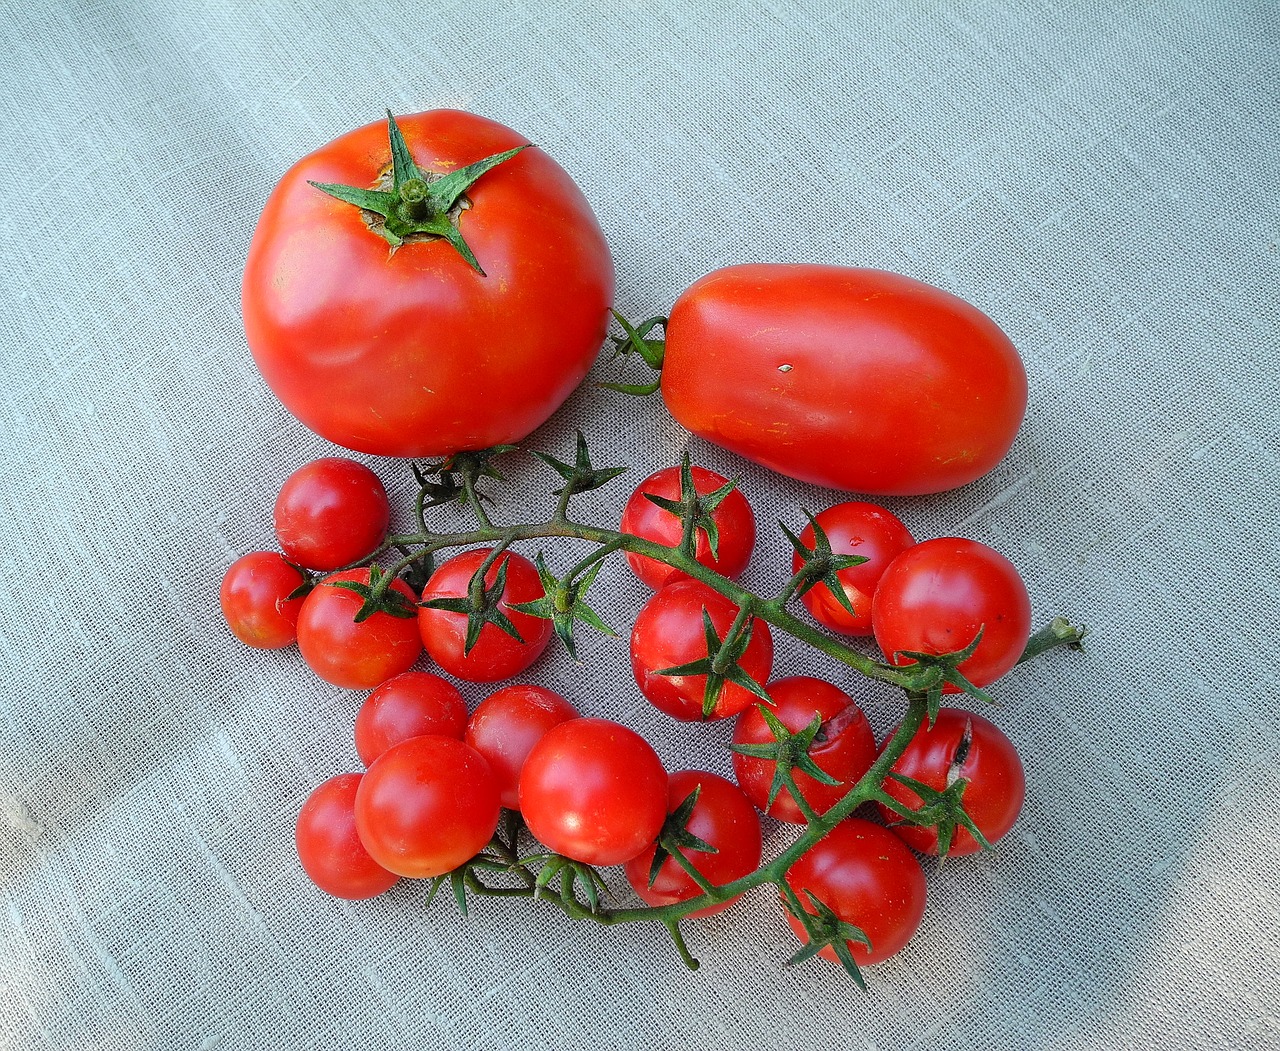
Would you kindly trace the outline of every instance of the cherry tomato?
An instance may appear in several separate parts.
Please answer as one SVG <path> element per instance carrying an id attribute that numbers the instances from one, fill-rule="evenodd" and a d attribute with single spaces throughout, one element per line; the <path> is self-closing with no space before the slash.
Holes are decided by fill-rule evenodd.
<path id="1" fill-rule="evenodd" d="M 553 632 L 552 621 L 511 609 L 511 605 L 538 600 L 545 593 L 534 563 L 514 552 L 505 552 L 487 569 L 484 580 L 487 586 L 494 586 L 501 564 L 506 563 L 508 577 L 498 606 L 521 636 L 518 641 L 495 624 L 485 624 L 471 652 L 464 654 L 467 631 L 467 614 L 441 609 L 420 608 L 418 617 L 421 639 L 430 657 L 448 673 L 466 681 L 491 682 L 510 678 L 526 670 L 545 650 Z M 431 576 L 423 593 L 423 600 L 466 597 L 472 577 L 492 549 L 475 549 L 456 555 L 440 565 Z"/>
<path id="2" fill-rule="evenodd" d="M 301 597 L 293 599 L 287 597 L 305 582 L 299 569 L 274 552 L 253 552 L 238 558 L 227 571 L 220 586 L 220 604 L 225 619 L 234 636 L 246 645 L 263 649 L 276 649 L 290 646 L 297 638 L 297 621 L 303 601 Z"/>
<path id="3" fill-rule="evenodd" d="M 774 703 L 771 713 L 793 734 L 801 733 L 818 715 L 823 721 L 807 752 L 817 767 L 840 783 L 833 786 L 824 784 L 795 767 L 792 774 L 803 799 L 820 815 L 841 800 L 870 767 L 878 755 L 874 735 L 866 716 L 852 699 L 833 684 L 811 677 L 791 677 L 774 682 L 766 689 Z M 776 770 L 775 760 L 733 753 L 734 774 L 749 800 L 759 809 L 778 820 L 800 824 L 806 819 L 785 785 L 777 794 L 772 806 L 766 809 Z M 776 740 L 757 703 L 738 715 L 733 734 L 734 745 L 773 745 Z"/>
<path id="4" fill-rule="evenodd" d="M 465 740 L 487 760 L 498 784 L 502 806 L 514 810 L 519 810 L 519 777 L 530 751 L 551 727 L 578 716 L 577 710 L 565 699 L 551 690 L 528 684 L 516 684 L 496 691 L 478 705 L 465 728 Z"/>
<path id="5" fill-rule="evenodd" d="M 720 641 L 724 641 L 739 609 L 731 601 L 697 580 L 688 579 L 665 585 L 642 607 L 633 627 L 630 645 L 633 674 L 642 693 L 656 708 L 684 721 L 702 720 L 706 675 L 693 673 L 668 676 L 657 674 L 660 669 L 678 667 L 706 659 L 709 654 L 702 611 L 706 611 Z M 773 644 L 767 623 L 756 620 L 753 625 L 749 643 L 738 664 L 762 687 L 767 681 L 772 666 Z M 749 689 L 726 681 L 709 718 L 723 719 L 737 714 L 758 699 Z"/>
<path id="6" fill-rule="evenodd" d="M 337 897 L 355 900 L 373 897 L 384 892 L 397 882 L 398 877 L 375 862 L 363 846 L 357 834 L 354 813 L 355 798 L 363 776 L 358 773 L 347 773 L 326 781 L 311 793 L 298 816 L 296 828 L 296 845 L 302 867 L 312 881 L 322 890 Z"/>
<path id="7" fill-rule="evenodd" d="M 355 817 L 360 839 L 372 857 L 382 866 L 405 877 L 426 878 L 449 872 L 481 851 L 494 834 L 500 813 L 497 786 L 484 758 L 462 741 L 440 736 L 418 736 L 392 746 L 370 766 L 355 798 Z"/>
<path id="8" fill-rule="evenodd" d="M 872 943 L 870 949 L 855 940 L 846 941 L 858 965 L 879 963 L 900 951 L 919 927 L 925 909 L 926 889 L 924 874 L 914 856 L 896 836 L 883 827 L 864 820 L 851 818 L 841 822 L 792 866 L 785 878 L 808 912 L 814 913 L 814 906 L 807 896 L 810 892 L 843 921 L 861 929 Z M 800 940 L 808 942 L 802 924 L 787 911 L 788 921 Z M 837 956 L 829 945 L 819 953 L 824 958 L 837 963 Z"/>
<path id="9" fill-rule="evenodd" d="M 759 818 L 755 809 L 737 785 L 715 774 L 703 771 L 680 771 L 669 775 L 668 812 L 673 814 L 695 790 L 699 793 L 685 829 L 694 836 L 716 849 L 715 853 L 689 848 L 684 849 L 685 856 L 712 885 L 721 886 L 751 873 L 759 866 L 762 850 L 762 838 Z M 652 844 L 624 865 L 626 878 L 639 897 L 650 906 L 661 906 L 689 899 L 702 893 L 701 889 L 673 857 L 668 857 L 661 865 L 651 886 L 649 876 L 657 845 Z M 722 911 L 737 901 L 736 897 L 695 910 L 688 916 L 706 916 Z"/>
<path id="10" fill-rule="evenodd" d="M 822 486 L 868 493 L 907 495 L 938 492 L 971 482 L 990 471 L 1009 449 L 1026 409 L 1026 375 L 1015 348 L 991 319 L 963 300 L 910 278 L 882 271 L 807 264 L 749 264 L 726 267 L 698 280 L 677 299 L 669 314 L 661 392 L 673 417 L 691 432 L 784 474 Z"/>
<path id="11" fill-rule="evenodd" d="M 852 636 L 868 636 L 872 634 L 871 608 L 874 591 L 883 572 L 894 558 L 916 542 L 897 516 L 875 504 L 863 502 L 845 502 L 828 508 L 817 515 L 816 519 L 835 555 L 856 555 L 868 559 L 864 563 L 837 571 L 836 576 L 854 612 L 852 616 L 826 584 L 821 582 L 803 594 L 802 601 L 813 617 L 821 624 L 835 631 Z M 815 547 L 815 534 L 812 524 L 807 524 L 798 537 L 810 551 Z M 793 557 L 792 573 L 798 572 L 804 561 L 797 551 Z"/>
<path id="12" fill-rule="evenodd" d="M 274 506 L 274 526 L 281 548 L 292 561 L 308 568 L 325 571 L 337 569 L 363 559 L 374 551 L 386 536 L 390 519 L 389 501 L 385 489 L 376 474 L 365 466 L 345 458 L 329 457 L 311 462 L 298 469 L 283 484 Z"/>
<path id="13" fill-rule="evenodd" d="M 612 865 L 627 862 L 655 840 L 666 816 L 667 776 L 654 749 L 636 732 L 605 719 L 580 718 L 567 720 L 549 729 L 527 756 L 519 781 L 519 805 L 529 830 L 546 847 L 569 858 L 592 865 Z"/>
<path id="14" fill-rule="evenodd" d="M 366 699 L 356 717 L 354 731 L 357 752 L 367 768 L 390 747 L 415 736 L 436 735 L 462 739 L 467 726 L 467 712 L 464 700 L 456 687 L 439 676 L 426 672 L 408 671 L 390 678 L 375 689 Z"/>
<path id="15" fill-rule="evenodd" d="M 1031 609 L 1028 593 L 1015 567 L 1003 555 L 976 541 L 957 538 L 941 538 L 922 542 L 897 557 L 884 572 L 873 598 L 872 617 L 876 640 L 888 660 L 902 665 L 914 662 L 893 656 L 900 650 L 939 654 L 961 650 L 972 642 L 981 628 L 983 637 L 974 653 L 957 667 L 977 687 L 989 685 L 1015 666 L 1030 639 Z M 945 692 L 956 693 L 959 688 L 946 684 Z"/>
<path id="16" fill-rule="evenodd" d="M 609 249 L 588 204 L 569 176 L 541 148 L 528 148 L 481 175 L 447 212 L 447 237 L 412 232 L 395 248 L 378 231 L 388 228 L 374 213 L 338 199 L 312 184 L 337 184 L 398 194 L 409 208 L 408 190 L 429 196 L 440 176 L 528 143 L 528 138 L 483 116 L 438 109 L 396 119 L 408 151 L 423 177 L 400 189 L 393 185 L 389 125 L 380 121 L 349 132 L 295 163 L 271 193 L 252 237 L 243 279 L 242 304 L 248 345 L 267 383 L 289 410 L 315 432 L 347 448 L 387 456 L 428 457 L 518 441 L 549 417 L 586 375 L 603 341 L 615 283 Z M 475 269 L 448 238 L 461 236 L 484 274 Z"/>
<path id="17" fill-rule="evenodd" d="M 298 619 L 298 644 L 303 659 L 321 679 L 348 689 L 370 690 L 406 670 L 417 660 L 422 648 L 415 617 L 406 618 L 379 611 L 360 623 L 354 620 L 364 601 L 358 594 L 332 584 L 347 581 L 369 586 L 370 569 L 360 568 L 331 575 L 314 588 L 304 600 Z M 412 604 L 414 595 L 403 581 L 396 580 L 390 585 Z"/>
<path id="18" fill-rule="evenodd" d="M 931 729 L 922 725 L 892 769 L 941 792 L 958 778 L 967 782 L 962 799 L 964 810 L 991 844 L 1008 834 L 1020 813 L 1025 793 L 1025 773 L 1014 745 L 995 725 L 977 714 L 942 707 Z M 906 843 L 922 853 L 939 854 L 937 828 L 894 823 L 891 829 Z M 957 825 L 948 853 L 952 855 L 970 855 L 982 848 L 966 829 Z M 914 791 L 892 779 L 885 780 L 884 791 L 910 808 L 917 809 L 922 801 Z M 881 804 L 880 809 L 888 822 L 899 822 L 900 817 Z"/>
<path id="19" fill-rule="evenodd" d="M 717 531 L 717 557 L 713 557 L 708 536 L 704 529 L 698 529 L 695 538 L 695 557 L 698 562 L 730 578 L 737 578 L 748 565 L 755 543 L 755 520 L 749 504 L 741 492 L 735 487 L 710 514 Z M 681 468 L 671 467 L 656 472 L 643 481 L 629 497 L 622 516 L 620 531 L 668 546 L 675 546 L 681 541 L 683 527 L 679 515 L 646 499 L 646 493 L 677 502 L 681 494 Z M 648 557 L 627 552 L 625 556 L 630 567 L 641 581 L 655 590 L 676 579 L 687 579 L 687 574 Z M 695 491 L 702 497 L 712 493 L 728 482 L 722 475 L 694 465 L 691 469 Z"/>

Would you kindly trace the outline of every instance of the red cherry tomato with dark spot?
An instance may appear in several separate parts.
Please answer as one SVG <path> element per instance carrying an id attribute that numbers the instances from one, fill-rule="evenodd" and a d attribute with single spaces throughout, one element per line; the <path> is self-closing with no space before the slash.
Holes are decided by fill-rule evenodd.
<path id="1" fill-rule="evenodd" d="M 1031 635 L 1031 608 L 1027 591 L 1016 568 L 1008 559 L 983 543 L 961 538 L 940 538 L 919 543 L 898 556 L 883 573 L 873 598 L 872 616 L 876 640 L 888 660 L 904 665 L 914 662 L 893 656 L 900 650 L 937 654 L 959 651 L 970 644 L 982 629 L 982 639 L 974 653 L 957 667 L 978 688 L 994 682 L 1016 665 Z M 944 692 L 958 692 L 958 688 L 947 684 Z"/>
<path id="2" fill-rule="evenodd" d="M 279 649 L 290 645 L 297 639 L 297 622 L 303 601 L 302 597 L 290 599 L 289 595 L 305 582 L 299 569 L 274 552 L 254 552 L 241 556 L 227 571 L 220 586 L 220 605 L 228 626 L 237 639 L 249 646 L 264 649 Z"/>
<path id="3" fill-rule="evenodd" d="M 467 725 L 467 712 L 464 700 L 456 687 L 441 677 L 427 672 L 407 671 L 387 680 L 368 696 L 357 715 L 354 730 L 356 749 L 365 765 L 369 766 L 390 747 L 415 736 L 436 735 L 462 739 Z"/>
<path id="4" fill-rule="evenodd" d="M 717 528 L 717 556 L 713 557 L 707 532 L 700 528 L 695 535 L 695 557 L 698 562 L 730 578 L 738 578 L 749 562 L 755 543 L 755 521 L 750 505 L 743 494 L 736 488 L 729 492 L 710 515 Z M 668 546 L 675 546 L 681 541 L 683 526 L 679 516 L 645 498 L 646 493 L 675 501 L 679 501 L 681 490 L 681 468 L 669 467 L 658 471 L 641 482 L 626 502 L 619 531 Z M 625 558 L 638 579 L 655 590 L 675 580 L 687 578 L 687 574 L 648 557 L 628 552 Z M 713 493 L 728 482 L 722 475 L 695 465 L 691 470 L 695 489 L 701 497 Z"/>
<path id="5" fill-rule="evenodd" d="M 766 690 L 776 703 L 770 712 L 792 733 L 800 733 L 819 715 L 823 723 L 807 753 L 817 766 L 840 783 L 833 786 L 823 784 L 801 770 L 793 770 L 795 782 L 806 802 L 821 815 L 839 801 L 870 767 L 877 754 L 874 735 L 866 716 L 853 700 L 833 684 L 812 677 L 792 677 L 772 682 Z M 745 794 L 758 809 L 765 811 L 776 768 L 774 760 L 733 753 L 734 773 Z M 734 727 L 733 744 L 774 744 L 775 738 L 760 711 L 760 701 L 740 713 Z M 802 825 L 806 819 L 788 790 L 783 786 L 767 814 L 777 819 Z"/>
<path id="6" fill-rule="evenodd" d="M 355 798 L 363 776 L 358 773 L 348 773 L 332 778 L 314 790 L 303 806 L 296 823 L 296 845 L 302 867 L 312 881 L 322 890 L 337 897 L 354 900 L 370 898 L 382 893 L 397 882 L 398 877 L 375 862 L 357 836 L 354 813 Z"/>
<path id="7" fill-rule="evenodd" d="M 274 511 L 275 530 L 282 549 L 291 560 L 307 568 L 324 571 L 334 570 L 363 559 L 374 551 L 386 536 L 390 519 L 389 499 L 380 480 L 368 467 L 345 458 L 330 457 L 314 461 L 298 469 L 284 482 L 276 501 Z"/>
<path id="8" fill-rule="evenodd" d="M 1009 832 L 1020 813 L 1025 793 L 1025 777 L 1021 761 L 1013 744 L 1000 729 L 980 715 L 942 707 L 932 728 L 922 725 L 892 769 L 941 792 L 958 778 L 967 782 L 962 798 L 963 808 L 989 842 L 993 844 Z M 892 823 L 891 829 L 910 846 L 923 853 L 938 854 L 938 836 L 935 828 Z M 970 855 L 982 848 L 966 828 L 957 825 L 948 853 L 952 855 Z M 884 781 L 885 792 L 914 810 L 922 802 L 914 791 L 893 779 Z M 887 822 L 899 822 L 901 818 L 883 805 L 879 807 Z"/>

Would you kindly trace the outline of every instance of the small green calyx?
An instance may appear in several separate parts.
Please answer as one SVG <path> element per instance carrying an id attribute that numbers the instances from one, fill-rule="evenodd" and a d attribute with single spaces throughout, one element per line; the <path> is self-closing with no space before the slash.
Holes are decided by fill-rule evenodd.
<path id="1" fill-rule="evenodd" d="M 655 674 L 666 676 L 705 676 L 704 694 L 701 716 L 704 721 L 713 716 L 725 686 L 730 682 L 769 703 L 774 703 L 763 687 L 739 663 L 751 641 L 752 625 L 750 618 L 740 616 L 721 640 L 705 607 L 702 613 L 707 657 L 680 665 L 655 670 Z"/>
<path id="2" fill-rule="evenodd" d="M 391 157 L 390 186 L 383 177 L 379 188 L 371 189 L 342 184 L 310 182 L 312 186 L 337 199 L 360 208 L 371 231 L 387 241 L 393 253 L 410 239 L 445 239 L 480 276 L 485 275 L 458 226 L 460 214 L 469 204 L 463 195 L 484 174 L 526 149 L 526 145 L 492 155 L 442 176 L 422 172 L 414 161 L 395 119 L 389 110 L 387 114 Z"/>
<path id="3" fill-rule="evenodd" d="M 793 733 L 764 705 L 756 705 L 774 738 L 773 744 L 731 744 L 729 749 L 742 755 L 775 762 L 774 773 L 767 799 L 766 811 L 770 810 L 784 786 L 799 808 L 808 816 L 809 806 L 795 783 L 795 772 L 800 771 L 821 784 L 832 786 L 841 783 L 819 767 L 810 755 L 810 750 L 823 725 L 821 715 L 815 715 L 812 721 L 801 731 Z"/>

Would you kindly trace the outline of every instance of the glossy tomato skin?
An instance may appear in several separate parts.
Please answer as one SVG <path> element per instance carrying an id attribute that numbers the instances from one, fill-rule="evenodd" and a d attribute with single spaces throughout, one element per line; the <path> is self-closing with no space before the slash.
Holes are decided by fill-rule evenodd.
<path id="1" fill-rule="evenodd" d="M 375 862 L 361 843 L 356 830 L 354 812 L 355 798 L 363 775 L 349 772 L 330 779 L 313 791 L 304 804 L 297 818 L 295 840 L 300 861 L 309 878 L 322 890 L 334 896 L 351 900 L 367 899 L 383 893 L 398 881 L 398 877 Z"/>
<path id="2" fill-rule="evenodd" d="M 965 811 L 992 844 L 1010 832 L 1021 810 L 1025 794 L 1025 774 L 1015 746 L 999 728 L 981 716 L 956 709 L 941 708 L 932 729 L 922 725 L 892 769 L 941 792 L 948 786 L 948 776 L 962 743 L 967 723 L 971 728 L 971 739 L 966 756 L 955 774 L 968 782 L 962 798 Z M 937 829 L 894 823 L 891 830 L 910 846 L 921 853 L 938 854 Z M 977 853 L 982 847 L 966 829 L 957 825 L 948 853 L 961 856 Z M 913 790 L 889 778 L 883 785 L 886 792 L 912 809 L 919 808 L 921 801 Z M 886 822 L 900 822 L 899 816 L 878 803 Z"/>
<path id="3" fill-rule="evenodd" d="M 938 538 L 919 543 L 896 558 L 883 573 L 873 598 L 872 617 L 876 641 L 888 660 L 902 664 L 913 663 L 908 659 L 895 660 L 894 653 L 904 650 L 935 654 L 958 651 L 970 644 L 981 628 L 984 633 L 976 651 L 957 668 L 979 688 L 991 684 L 1015 666 L 1029 640 L 1031 628 L 1031 604 L 1018 570 L 1008 559 L 983 543 L 961 538 Z M 959 689 L 947 684 L 944 692 L 956 693 Z"/>
<path id="4" fill-rule="evenodd" d="M 422 646 L 415 617 L 403 618 L 379 611 L 358 624 L 354 619 L 363 602 L 358 595 L 344 588 L 328 586 L 338 581 L 350 581 L 366 585 L 370 583 L 370 569 L 362 568 L 335 573 L 319 583 L 305 598 L 298 620 L 298 645 L 304 660 L 321 679 L 347 689 L 370 690 L 411 667 L 420 654 Z M 409 587 L 400 579 L 391 585 L 412 603 L 415 597 Z"/>
<path id="5" fill-rule="evenodd" d="M 852 616 L 824 583 L 820 583 L 803 594 L 802 601 L 815 620 L 834 631 L 853 636 L 870 636 L 872 632 L 871 609 L 875 588 L 884 571 L 892 560 L 916 542 L 903 523 L 890 511 L 873 503 L 852 501 L 832 506 L 815 516 L 835 555 L 855 555 L 868 559 L 863 563 L 836 572 L 854 612 Z M 799 535 L 803 545 L 812 550 L 815 543 L 815 534 L 812 524 L 807 524 Z M 803 561 L 798 552 L 793 555 L 793 573 L 800 571 Z"/>
<path id="6" fill-rule="evenodd" d="M 244 644 L 261 649 L 279 649 L 290 645 L 297 639 L 297 622 L 303 599 L 288 596 L 305 582 L 302 573 L 276 552 L 252 552 L 237 559 L 227 571 L 220 586 L 220 603 L 224 618 L 233 634 Z"/>
<path id="7" fill-rule="evenodd" d="M 362 843 L 377 862 L 392 872 L 411 878 L 428 878 L 450 871 L 482 850 L 495 832 L 500 813 L 497 785 L 484 759 L 461 740 L 439 736 L 418 736 L 393 746 L 379 757 L 364 776 L 355 800 L 356 825 Z"/>
<path id="8" fill-rule="evenodd" d="M 709 540 L 704 530 L 697 531 L 695 538 L 695 557 L 698 562 L 728 577 L 736 579 L 748 565 L 755 544 L 755 520 L 750 505 L 741 491 L 734 488 L 712 513 L 712 519 L 718 528 L 717 558 L 712 556 Z M 679 516 L 645 498 L 646 493 L 672 500 L 680 499 L 681 472 L 679 467 L 669 467 L 656 472 L 640 483 L 626 502 L 619 530 L 666 546 L 677 546 L 681 540 L 683 527 Z M 641 581 L 655 590 L 672 581 L 687 578 L 687 574 L 648 557 L 628 552 L 625 556 L 629 566 Z M 695 491 L 705 497 L 728 482 L 722 475 L 694 465 L 691 469 Z"/>
<path id="9" fill-rule="evenodd" d="M 550 729 L 530 751 L 520 776 L 519 805 L 530 832 L 550 850 L 591 865 L 623 864 L 656 840 L 666 816 L 668 776 L 652 747 L 636 732 L 608 720 L 592 718 L 569 719 Z"/>
<path id="10" fill-rule="evenodd" d="M 667 813 L 675 812 L 696 789 L 700 791 L 686 829 L 716 849 L 716 853 L 688 850 L 685 856 L 712 885 L 721 886 L 751 873 L 759 866 L 762 850 L 762 836 L 759 818 L 755 808 L 738 787 L 722 777 L 706 771 L 679 771 L 669 775 Z M 652 844 L 624 865 L 626 878 L 637 895 L 648 905 L 660 906 L 686 900 L 703 892 L 673 858 L 667 857 L 652 884 L 648 882 L 656 845 Z M 737 901 L 736 897 L 689 912 L 689 916 L 705 916 L 723 911 Z"/>
<path id="11" fill-rule="evenodd" d="M 553 691 L 533 684 L 516 684 L 499 690 L 483 700 L 476 708 L 465 728 L 465 740 L 487 760 L 498 784 L 502 806 L 514 810 L 519 810 L 519 777 L 530 751 L 552 727 L 579 715 L 571 703 Z"/>
<path id="12" fill-rule="evenodd" d="M 465 703 L 458 689 L 446 680 L 429 672 L 407 671 L 386 680 L 367 697 L 356 717 L 354 729 L 355 745 L 362 761 L 367 767 L 393 745 L 416 736 L 435 735 L 462 739 L 467 725 L 467 712 Z"/>
<path id="13" fill-rule="evenodd" d="M 492 624 L 486 624 L 470 653 L 464 654 L 468 619 L 465 614 L 447 610 L 424 608 L 419 609 L 418 623 L 422 641 L 430 657 L 448 673 L 468 682 L 491 682 L 510 678 L 525 670 L 536 661 L 549 643 L 553 630 L 551 621 L 511 609 L 511 605 L 538 600 L 545 594 L 535 565 L 516 552 L 503 552 L 485 573 L 486 585 L 493 585 L 502 564 L 507 564 L 507 580 L 500 606 L 520 635 L 519 641 Z M 472 576 L 480 567 L 491 549 L 476 549 L 461 553 L 441 564 L 432 575 L 423 591 L 422 600 L 465 597 Z"/>
<path id="14" fill-rule="evenodd" d="M 633 675 L 643 695 L 656 707 L 679 720 L 701 721 L 706 676 L 697 674 L 668 676 L 656 674 L 660 669 L 680 666 L 708 657 L 703 618 L 705 608 L 718 635 L 723 641 L 737 613 L 736 605 L 701 582 L 687 579 L 665 585 L 643 606 L 633 626 L 630 647 Z M 767 623 L 756 620 L 749 644 L 739 664 L 760 685 L 766 684 L 772 666 L 773 644 Z M 733 683 L 725 684 L 710 719 L 731 718 L 759 699 L 753 693 Z"/>
<path id="15" fill-rule="evenodd" d="M 955 296 L 912 279 L 883 271 L 808 264 L 748 264 L 723 268 L 698 280 L 678 298 L 669 315 L 661 389 L 671 415 L 691 432 L 793 478 L 832 488 L 887 495 L 935 493 L 969 483 L 990 471 L 1009 449 L 1026 409 L 1026 375 L 1015 348 L 990 318 Z"/>
<path id="16" fill-rule="evenodd" d="M 872 943 L 870 951 L 859 942 L 847 942 L 858 965 L 879 963 L 900 951 L 917 930 L 924 913 L 926 898 L 925 878 L 918 862 L 901 840 L 886 829 L 865 820 L 851 818 L 841 822 L 792 866 L 785 878 L 810 913 L 814 909 L 805 892 L 811 892 L 842 920 L 862 929 Z M 801 941 L 807 941 L 801 923 L 787 911 L 787 920 Z M 829 946 L 819 953 L 824 959 L 839 962 Z"/>
<path id="17" fill-rule="evenodd" d="M 793 734 L 802 730 L 819 714 L 823 724 L 808 753 L 819 768 L 840 782 L 833 786 L 823 784 L 802 771 L 793 770 L 794 780 L 804 799 L 818 814 L 825 814 L 865 774 L 878 755 L 874 735 L 866 715 L 850 697 L 831 683 L 808 676 L 784 678 L 768 685 L 767 691 L 775 703 L 771 713 Z M 753 806 L 779 820 L 797 824 L 805 824 L 805 817 L 786 787 L 780 790 L 771 808 L 765 810 L 776 767 L 775 761 L 733 753 L 735 777 Z M 739 714 L 732 734 L 734 744 L 770 744 L 776 741 L 756 703 Z"/>
<path id="18" fill-rule="evenodd" d="M 243 277 L 242 305 L 249 346 L 265 380 L 288 409 L 315 432 L 346 448 L 387 456 L 437 456 L 519 440 L 545 420 L 584 377 L 603 342 L 614 283 L 611 256 L 591 208 L 566 172 L 536 146 L 488 171 L 467 192 L 458 227 L 486 274 L 481 277 L 448 242 L 438 239 L 403 244 L 392 253 L 387 242 L 367 228 L 361 211 L 308 185 L 308 181 L 374 187 L 391 162 L 387 124 L 379 120 L 344 135 L 297 162 L 273 189 L 254 232 Z M 445 173 L 529 142 L 523 135 L 483 117 L 449 109 L 396 118 L 410 152 L 422 172 Z"/>
<path id="19" fill-rule="evenodd" d="M 371 554 L 385 538 L 390 520 L 390 508 L 386 491 L 377 475 L 363 464 L 342 457 L 325 457 L 307 464 L 295 471 L 283 484 L 274 507 L 274 526 L 281 548 L 292 561 L 311 569 L 323 571 L 334 570 L 360 560 Z"/>

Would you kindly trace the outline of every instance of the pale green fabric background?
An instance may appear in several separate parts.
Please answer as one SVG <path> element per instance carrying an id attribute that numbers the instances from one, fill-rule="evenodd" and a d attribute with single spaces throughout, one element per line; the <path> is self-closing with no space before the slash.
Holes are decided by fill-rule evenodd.
<path id="1" fill-rule="evenodd" d="M 1280 10 L 1273 2 L 538 3 L 25 3 L 9 0 L 0 16 L 3 385 L 0 389 L 0 1046 L 19 1048 L 1059 1048 L 1280 1046 L 1275 800 L 1280 792 L 1277 635 L 1277 52 Z M 303 879 L 292 851 L 292 820 L 310 788 L 357 763 L 350 735 L 358 698 L 316 682 L 293 652 L 259 655 L 233 645 L 215 606 L 217 582 L 234 555 L 267 544 L 274 490 L 293 467 L 332 450 L 281 410 L 250 363 L 238 314 L 239 276 L 252 226 L 272 183 L 293 159 L 384 110 L 467 107 L 520 128 L 579 179 L 616 251 L 619 308 L 633 316 L 662 311 L 693 278 L 730 261 L 803 259 L 886 267 L 944 286 L 990 312 L 1022 349 L 1031 379 L 1030 415 L 1010 457 L 988 478 L 958 493 L 889 503 L 919 536 L 959 533 L 996 545 L 1024 570 L 1039 618 L 1063 611 L 1095 628 L 1088 656 L 1056 655 L 1007 678 L 995 718 L 1023 750 L 1030 786 L 1021 824 L 993 856 L 929 868 L 931 903 L 920 935 L 900 957 L 869 972 L 870 996 L 829 967 L 781 968 L 794 946 L 775 903 L 762 893 L 690 933 L 704 969 L 687 976 L 659 931 L 581 929 L 554 913 L 483 902 L 466 922 L 410 885 L 365 905 L 326 900 Z M 775 587 L 786 555 L 775 521 L 836 500 L 687 438 L 655 400 L 638 405 L 585 386 L 533 441 L 562 455 L 581 425 L 606 463 L 631 460 L 634 480 L 689 448 L 697 461 L 741 477 L 763 532 L 750 582 Z M 589 639 L 584 669 L 553 653 L 534 672 L 590 712 L 619 718 L 654 739 L 668 764 L 727 770 L 727 726 L 678 727 L 643 704 L 629 678 L 624 644 Z M 881 734 L 894 723 L 896 703 L 784 644 L 777 674 L 814 671 L 855 690 Z M 620 563 L 601 574 L 607 618 L 625 629 L 645 596 Z M 529 457 L 516 462 L 507 505 L 534 502 L 521 484 L 543 478 Z M 411 487 L 403 466 L 371 459 L 405 512 Z M 594 502 L 603 521 L 618 514 L 625 485 Z"/>

